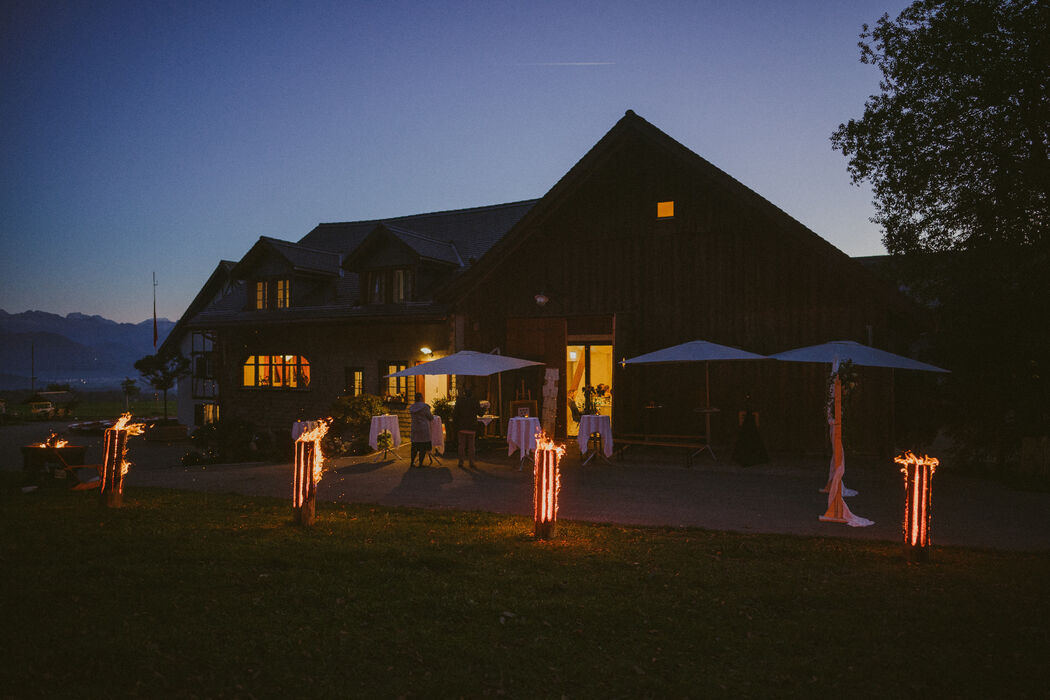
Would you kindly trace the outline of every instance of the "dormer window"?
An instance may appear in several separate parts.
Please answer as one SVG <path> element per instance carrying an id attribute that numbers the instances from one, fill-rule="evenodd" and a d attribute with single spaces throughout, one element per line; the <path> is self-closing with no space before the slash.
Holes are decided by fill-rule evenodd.
<path id="1" fill-rule="evenodd" d="M 375 270 L 364 273 L 363 304 L 400 304 L 413 300 L 413 271 L 407 267 L 383 270 Z"/>
<path id="2" fill-rule="evenodd" d="M 257 281 L 255 285 L 255 301 L 254 308 L 258 310 L 290 308 L 290 297 L 291 279 L 280 279 Z"/>

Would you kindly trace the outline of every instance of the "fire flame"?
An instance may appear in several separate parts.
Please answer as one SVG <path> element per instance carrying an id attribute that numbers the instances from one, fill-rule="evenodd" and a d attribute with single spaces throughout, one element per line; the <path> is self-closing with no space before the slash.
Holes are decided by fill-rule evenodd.
<path id="1" fill-rule="evenodd" d="M 536 447 L 534 453 L 534 475 L 536 479 L 536 485 L 534 509 L 537 522 L 542 523 L 554 522 L 557 518 L 558 502 L 558 496 L 560 492 L 560 470 L 558 466 L 565 451 L 564 445 L 557 445 L 542 432 L 538 432 L 536 436 Z"/>
<path id="2" fill-rule="evenodd" d="M 48 447 L 59 448 L 67 446 L 69 443 L 67 440 L 59 438 L 56 433 L 52 432 L 46 440 L 35 444 L 34 447 Z"/>
<path id="3" fill-rule="evenodd" d="M 296 442 L 313 442 L 314 446 L 314 453 L 313 472 L 312 477 L 315 484 L 319 483 L 323 475 L 323 468 L 324 458 L 321 446 L 321 440 L 327 434 L 331 421 L 331 417 L 326 420 L 322 420 L 318 421 L 315 427 L 303 433 L 297 438 Z"/>
<path id="4" fill-rule="evenodd" d="M 905 476 L 906 495 L 903 528 L 906 541 L 912 547 L 929 545 L 929 530 L 928 526 L 931 488 L 930 481 L 939 463 L 938 459 L 926 455 L 919 457 L 909 450 L 894 458 L 895 463 L 902 465 L 901 471 Z M 909 477 L 909 467 L 913 468 L 913 476 Z M 924 467 L 928 468 L 928 473 L 925 472 Z"/>
<path id="5" fill-rule="evenodd" d="M 119 420 L 113 425 L 112 430 L 120 431 L 123 430 L 129 436 L 142 434 L 145 430 L 145 424 L 141 423 L 130 423 L 132 414 L 128 412 L 122 414 Z M 133 464 L 127 458 L 127 445 L 125 441 L 123 452 L 121 456 L 121 472 L 122 476 L 127 474 Z"/>
<path id="6" fill-rule="evenodd" d="M 909 450 L 904 453 L 894 458 L 894 462 L 903 465 L 905 468 L 909 465 L 927 465 L 931 467 L 931 474 L 939 464 L 939 459 L 926 455 L 919 457 Z M 902 468 L 902 473 L 906 470 Z"/>
<path id="7" fill-rule="evenodd" d="M 535 435 L 536 441 L 536 450 L 554 450 L 560 459 L 566 451 L 564 445 L 559 445 L 549 438 L 542 432 L 540 432 Z"/>
<path id="8" fill-rule="evenodd" d="M 141 423 L 130 424 L 131 414 L 129 411 L 128 413 L 123 413 L 120 418 L 111 428 L 115 430 L 126 430 L 129 436 L 142 434 L 145 429 L 145 425 Z"/>

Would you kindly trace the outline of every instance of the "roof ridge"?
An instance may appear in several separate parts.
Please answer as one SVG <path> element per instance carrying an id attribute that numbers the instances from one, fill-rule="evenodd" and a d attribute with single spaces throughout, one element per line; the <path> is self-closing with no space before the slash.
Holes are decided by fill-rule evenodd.
<path id="1" fill-rule="evenodd" d="M 389 230 L 404 234 L 436 243 L 446 245 L 451 245 L 453 241 L 443 239 L 435 238 L 426 234 L 421 233 L 386 223 L 380 224 Z"/>
<path id="2" fill-rule="evenodd" d="M 434 216 L 441 216 L 458 213 L 474 212 L 487 209 L 491 210 L 527 204 L 536 204 L 541 198 L 531 198 L 515 201 L 495 204 L 427 212 L 415 214 L 401 215 L 379 218 L 333 222 L 321 222 L 316 226 L 344 226 L 350 224 L 384 223 L 388 221 L 399 219 L 416 219 Z"/>
<path id="3" fill-rule="evenodd" d="M 304 245 L 298 242 L 293 241 L 289 241 L 268 236 L 260 236 L 260 239 L 266 239 L 266 240 L 292 246 L 300 250 L 323 254 L 339 256 L 340 254 L 336 252 L 313 247 Z"/>

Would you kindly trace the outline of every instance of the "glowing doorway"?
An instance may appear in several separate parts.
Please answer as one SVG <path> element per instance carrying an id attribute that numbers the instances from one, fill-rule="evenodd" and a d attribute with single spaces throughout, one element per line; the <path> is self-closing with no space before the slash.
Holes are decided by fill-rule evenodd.
<path id="1" fill-rule="evenodd" d="M 567 345 L 566 362 L 567 430 L 567 436 L 578 436 L 579 417 L 588 407 L 588 397 L 597 413 L 612 416 L 612 382 L 613 368 L 612 345 L 607 343 Z"/>

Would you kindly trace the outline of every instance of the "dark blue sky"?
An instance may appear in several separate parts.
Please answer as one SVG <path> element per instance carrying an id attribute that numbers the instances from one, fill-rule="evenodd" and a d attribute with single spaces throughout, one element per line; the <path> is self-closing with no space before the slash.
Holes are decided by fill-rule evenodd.
<path id="1" fill-rule="evenodd" d="M 96 313 L 123 322 L 151 316 L 151 273 L 158 273 L 158 314 L 177 319 L 221 258 L 239 259 L 261 234 L 296 241 L 319 222 L 363 219 L 514 201 L 543 195 L 629 108 L 764 196 L 851 256 L 883 253 L 867 189 L 850 186 L 843 157 L 830 149 L 829 135 L 840 122 L 861 115 L 865 98 L 877 90 L 878 73 L 858 61 L 860 24 L 898 13 L 907 3 L 870 0 L 754 2 L 263 2 L 51 2 L 36 0 L 0 8 L 0 236 L 0 309 Z"/>

